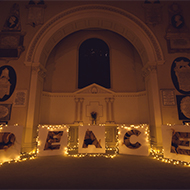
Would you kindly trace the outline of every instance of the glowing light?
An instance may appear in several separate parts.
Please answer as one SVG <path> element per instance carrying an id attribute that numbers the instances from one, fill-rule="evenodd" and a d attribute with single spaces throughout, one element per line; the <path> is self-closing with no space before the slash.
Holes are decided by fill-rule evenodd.
<path id="1" fill-rule="evenodd" d="M 150 152 L 154 159 L 158 160 L 159 161 L 166 162 L 164 163 L 172 164 L 176 166 L 176 165 L 189 166 L 190 166 L 189 163 L 190 162 L 179 161 L 181 160 L 175 160 L 167 158 L 164 158 L 164 149 L 160 150 L 157 149 L 152 146 L 151 148 L 151 152 Z"/>
<path id="2" fill-rule="evenodd" d="M 67 148 L 66 146 L 63 153 L 67 156 L 69 156 L 77 158 L 82 158 L 86 156 L 95 157 L 100 157 L 111 158 L 111 159 L 117 156 L 119 148 L 119 136 L 121 133 L 119 130 L 120 127 L 126 129 L 130 130 L 133 128 L 137 129 L 141 128 L 145 129 L 146 138 L 146 142 L 150 142 L 150 132 L 149 127 L 147 124 L 133 125 L 129 125 L 124 124 L 120 125 L 117 125 L 116 144 L 114 147 L 109 147 L 106 143 L 106 151 L 114 151 L 114 153 L 112 154 L 104 153 L 106 154 L 78 154 L 80 153 L 75 154 L 71 154 L 72 151 L 78 151 L 78 148 L 79 142 L 77 138 L 77 145 L 75 145 L 71 147 L 69 140 L 67 146 Z M 164 149 L 158 149 L 153 147 L 153 144 L 150 149 L 150 153 L 153 157 L 153 159 L 160 161 L 164 163 L 176 165 L 182 165 L 188 167 L 190 167 L 190 163 L 188 162 L 184 162 L 179 160 L 175 160 L 167 158 L 164 158 Z M 21 155 L 14 159 L 8 160 L 10 161 L 1 162 L 0 165 L 1 166 L 5 163 L 16 163 L 28 160 L 32 160 L 36 158 L 36 156 L 39 151 L 38 146 L 40 145 L 39 136 L 36 139 L 37 145 L 36 149 L 28 153 L 21 153 Z M 71 139 L 70 132 L 69 134 L 70 127 L 66 125 L 39 125 L 37 131 L 39 131 L 39 126 L 43 127 L 41 128 L 46 128 L 50 130 L 60 129 L 68 127 L 67 128 L 66 132 L 67 132 L 68 139 Z M 7 127 L 7 125 L 0 125 L 0 130 L 4 128 L 2 127 Z M 99 124 L 99 126 L 105 126 L 105 124 Z M 15 124 L 16 127 L 19 124 Z M 167 125 L 171 126 L 171 123 Z M 82 124 L 79 125 L 83 126 Z"/>

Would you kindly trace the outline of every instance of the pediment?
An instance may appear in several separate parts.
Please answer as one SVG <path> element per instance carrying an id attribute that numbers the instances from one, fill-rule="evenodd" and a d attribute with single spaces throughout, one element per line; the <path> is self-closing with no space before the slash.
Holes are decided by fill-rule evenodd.
<path id="1" fill-rule="evenodd" d="M 110 95 L 114 93 L 114 92 L 108 89 L 94 83 L 90 85 L 79 90 L 74 93 L 79 94 L 110 94 Z"/>

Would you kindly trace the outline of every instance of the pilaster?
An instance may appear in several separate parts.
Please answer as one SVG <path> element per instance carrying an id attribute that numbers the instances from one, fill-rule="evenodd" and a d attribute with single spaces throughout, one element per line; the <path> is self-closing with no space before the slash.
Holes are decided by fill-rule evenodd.
<path id="1" fill-rule="evenodd" d="M 33 149 L 35 142 L 36 134 L 34 134 L 34 128 L 38 129 L 37 128 L 38 123 L 39 125 L 39 116 L 41 93 L 37 93 L 40 92 L 41 92 L 43 87 L 43 81 L 45 77 L 46 69 L 39 63 L 33 63 L 32 65 L 28 64 L 27 66 L 31 65 L 31 78 L 30 82 L 28 104 L 27 117 L 25 129 L 25 134 L 24 139 L 23 150 L 25 151 L 29 151 Z"/>
<path id="2" fill-rule="evenodd" d="M 106 122 L 109 123 L 114 123 L 114 117 L 113 106 L 114 98 L 105 98 L 106 104 L 106 112 L 107 118 Z"/>
<path id="3" fill-rule="evenodd" d="M 157 73 L 157 66 L 155 65 L 148 64 L 143 68 L 142 73 L 145 78 L 146 87 L 147 91 L 148 102 L 149 112 L 149 123 L 151 134 L 151 138 L 152 144 L 153 144 L 158 147 L 162 147 L 162 138 L 161 127 L 162 123 L 161 112 L 160 98 L 158 82 Z"/>

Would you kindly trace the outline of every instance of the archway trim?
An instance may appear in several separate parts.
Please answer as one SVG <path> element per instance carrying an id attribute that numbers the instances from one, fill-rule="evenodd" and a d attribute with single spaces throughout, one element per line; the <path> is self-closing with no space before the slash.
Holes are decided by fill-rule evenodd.
<path id="1" fill-rule="evenodd" d="M 74 32 L 84 29 L 95 28 L 106 29 L 117 33 L 121 35 L 131 42 L 138 51 L 144 65 L 148 64 L 152 65 L 164 63 L 164 59 L 162 51 L 157 39 L 149 28 L 139 19 L 135 16 L 121 9 L 105 5 L 86 5 L 73 8 L 60 13 L 45 23 L 43 27 L 37 32 L 30 44 L 25 58 L 25 65 L 32 65 L 32 63 L 40 63 L 44 66 L 51 51 L 59 41 L 68 35 Z"/>

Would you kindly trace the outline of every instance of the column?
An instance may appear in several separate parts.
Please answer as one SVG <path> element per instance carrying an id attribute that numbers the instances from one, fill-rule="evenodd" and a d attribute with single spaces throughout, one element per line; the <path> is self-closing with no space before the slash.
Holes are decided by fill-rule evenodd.
<path id="1" fill-rule="evenodd" d="M 82 123 L 83 119 L 83 104 L 84 98 L 80 98 L 80 120 Z"/>
<path id="2" fill-rule="evenodd" d="M 161 113 L 160 96 L 158 83 L 157 74 L 157 69 L 156 65 L 145 65 L 147 66 L 143 68 L 143 75 L 145 78 L 146 87 L 148 99 L 149 114 L 149 118 L 150 132 L 152 144 L 160 148 L 162 147 L 162 134 L 161 130 L 162 120 Z"/>
<path id="3" fill-rule="evenodd" d="M 109 102 L 109 98 L 105 98 L 106 104 L 106 122 L 109 122 L 110 118 L 109 117 L 109 104 L 108 106 Z"/>
<path id="4" fill-rule="evenodd" d="M 78 103 L 79 105 L 79 98 L 75 98 L 75 122 L 78 122 L 79 120 L 79 108 L 77 107 L 79 107 Z"/>
<path id="5" fill-rule="evenodd" d="M 28 107 L 27 114 L 26 125 L 24 129 L 25 130 L 24 141 L 22 149 L 24 149 L 21 151 L 28 151 L 26 152 L 33 150 L 35 147 L 37 132 L 37 127 L 39 123 L 39 116 L 41 96 L 43 87 L 43 81 L 45 77 L 46 70 L 43 66 L 38 63 L 36 63 L 31 66 L 31 75 L 29 91 Z"/>
<path id="6" fill-rule="evenodd" d="M 114 122 L 114 113 L 113 106 L 114 98 L 110 98 L 110 102 L 111 106 L 110 104 L 111 110 L 111 122 L 115 123 Z"/>

